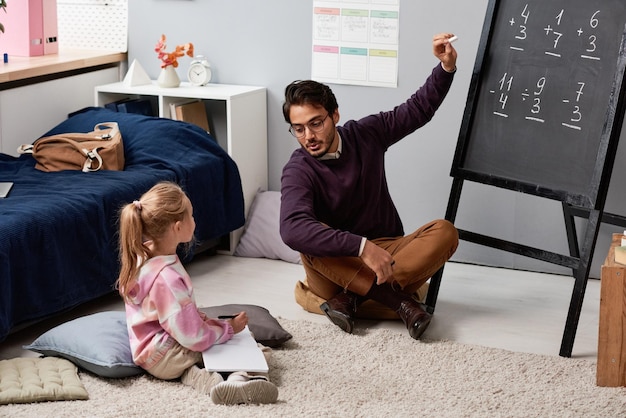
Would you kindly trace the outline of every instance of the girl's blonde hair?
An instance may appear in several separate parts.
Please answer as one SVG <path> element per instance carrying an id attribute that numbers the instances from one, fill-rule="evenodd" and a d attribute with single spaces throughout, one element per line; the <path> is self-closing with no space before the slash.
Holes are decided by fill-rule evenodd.
<path id="1" fill-rule="evenodd" d="M 187 196 L 180 186 L 171 182 L 160 182 L 142 195 L 140 199 L 123 206 L 120 212 L 119 248 L 120 272 L 116 285 L 120 294 L 124 299 L 128 297 L 140 268 L 145 262 L 153 256 L 145 242 L 150 240 L 156 243 L 164 235 L 170 225 L 184 219 L 190 206 L 186 205 Z"/>

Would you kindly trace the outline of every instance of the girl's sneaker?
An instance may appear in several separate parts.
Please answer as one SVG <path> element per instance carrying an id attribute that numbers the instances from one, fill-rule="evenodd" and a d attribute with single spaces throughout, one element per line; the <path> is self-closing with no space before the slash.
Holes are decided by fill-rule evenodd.
<path id="1" fill-rule="evenodd" d="M 244 372 L 234 372 L 226 380 L 216 385 L 210 392 L 211 400 L 216 404 L 228 405 L 245 404 L 263 404 L 276 403 L 278 396 L 278 388 L 264 376 L 249 375 Z"/>

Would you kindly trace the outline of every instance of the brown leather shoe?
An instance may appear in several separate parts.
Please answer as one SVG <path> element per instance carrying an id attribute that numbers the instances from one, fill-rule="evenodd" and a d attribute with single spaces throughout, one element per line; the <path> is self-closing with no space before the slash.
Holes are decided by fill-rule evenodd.
<path id="1" fill-rule="evenodd" d="M 396 311 L 406 326 L 411 337 L 418 340 L 422 334 L 426 329 L 431 321 L 432 315 L 425 311 L 426 306 L 412 299 L 407 299 L 401 303 L 400 308 Z"/>
<path id="2" fill-rule="evenodd" d="M 320 308 L 332 322 L 344 331 L 348 333 L 352 333 L 354 324 L 354 317 L 357 306 L 357 295 L 351 292 L 340 292 L 332 298 L 320 305 Z"/>

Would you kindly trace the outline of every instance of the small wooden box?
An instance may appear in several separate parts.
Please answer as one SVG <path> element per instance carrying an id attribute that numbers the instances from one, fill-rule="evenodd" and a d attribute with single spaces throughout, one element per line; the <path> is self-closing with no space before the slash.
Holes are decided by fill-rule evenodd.
<path id="1" fill-rule="evenodd" d="M 597 371 L 596 381 L 598 386 L 611 387 L 626 386 L 626 265 L 616 263 L 614 258 L 615 248 L 621 244 L 622 234 L 613 234 L 612 243 L 605 261 L 601 269 L 601 283 L 599 325 Z"/>

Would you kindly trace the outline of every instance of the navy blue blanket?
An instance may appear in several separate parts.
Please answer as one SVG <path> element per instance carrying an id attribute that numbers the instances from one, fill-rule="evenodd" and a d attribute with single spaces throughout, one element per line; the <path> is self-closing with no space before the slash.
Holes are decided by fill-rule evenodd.
<path id="1" fill-rule="evenodd" d="M 66 120 L 44 135 L 68 132 L 89 132 L 97 123 L 117 121 L 123 138 L 126 162 L 125 171 L 104 171 L 85 173 L 80 171 L 42 172 L 34 168 L 35 160 L 27 154 L 17 158 L 0 153 L 0 181 L 12 181 L 14 185 L 7 198 L 0 200 L 0 341 L 17 325 L 46 317 L 111 292 L 119 270 L 117 246 L 117 219 L 120 206 L 135 199 L 160 180 L 175 181 L 184 188 L 193 204 L 196 223 L 195 238 L 201 243 L 224 235 L 244 224 L 243 197 L 239 172 L 234 162 L 212 138 L 200 128 L 186 123 L 134 114 L 118 113 L 99 108 L 90 108 Z"/>

